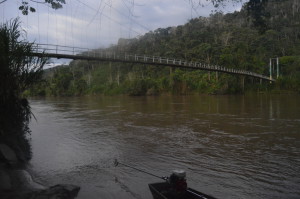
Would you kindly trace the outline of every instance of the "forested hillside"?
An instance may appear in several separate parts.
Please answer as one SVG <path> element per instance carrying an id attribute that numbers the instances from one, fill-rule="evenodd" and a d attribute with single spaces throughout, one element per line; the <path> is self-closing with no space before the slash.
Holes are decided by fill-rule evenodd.
<path id="1" fill-rule="evenodd" d="M 296 0 L 286 0 L 279 3 L 269 2 L 264 11 L 261 26 L 257 26 L 247 11 L 246 6 L 239 12 L 229 14 L 215 13 L 208 17 L 201 17 L 192 19 L 182 26 L 162 28 L 149 32 L 139 38 L 127 39 L 120 39 L 117 45 L 112 46 L 107 50 L 144 55 L 153 55 L 193 61 L 198 61 L 210 64 L 216 64 L 227 67 L 248 70 L 269 76 L 269 59 L 279 57 L 280 75 L 276 83 L 261 82 L 257 79 L 247 77 L 197 70 L 177 69 L 159 66 L 148 66 L 136 64 L 108 63 L 102 63 L 90 61 L 72 61 L 69 66 L 59 67 L 48 70 L 45 76 L 45 82 L 31 90 L 31 94 L 62 96 L 92 94 L 102 93 L 107 94 L 154 95 L 162 93 L 185 94 L 199 93 L 216 94 L 229 94 L 242 93 L 249 90 L 255 91 L 286 90 L 300 92 L 300 2 Z"/>

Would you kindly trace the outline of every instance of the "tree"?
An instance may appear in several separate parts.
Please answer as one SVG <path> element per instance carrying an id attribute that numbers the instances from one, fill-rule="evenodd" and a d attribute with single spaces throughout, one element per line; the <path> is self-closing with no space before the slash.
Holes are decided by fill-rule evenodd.
<path id="1" fill-rule="evenodd" d="M 18 18 L 7 23 L 0 25 L 0 111 L 0 142 L 4 142 L 9 145 L 17 151 L 26 152 L 25 157 L 30 158 L 29 144 L 26 140 L 26 134 L 30 132 L 28 125 L 32 115 L 29 103 L 26 99 L 22 97 L 22 93 L 27 89 L 42 79 L 42 71 L 43 67 L 46 62 L 46 58 L 37 58 L 28 56 L 33 50 L 33 44 L 25 42 L 24 40 L 20 40 L 22 33 L 20 30 L 20 24 Z"/>
<path id="2" fill-rule="evenodd" d="M 245 2 L 244 5 L 247 11 L 247 15 L 249 16 L 250 21 L 252 21 L 253 26 L 257 28 L 261 33 L 264 33 L 268 28 L 267 23 L 270 17 L 271 17 L 271 13 L 268 12 L 266 8 L 271 5 L 274 4 L 279 4 L 285 1 L 286 0 L 205 0 L 212 2 L 212 3 L 217 10 L 219 7 L 223 7 L 228 4 L 231 3 L 233 4 Z M 204 5 L 203 1 L 199 0 L 189 0 L 190 3 L 192 7 L 200 6 L 204 6 Z M 295 3 L 298 6 L 293 6 L 293 15 L 295 15 L 295 12 L 299 12 L 298 5 L 295 0 Z"/>

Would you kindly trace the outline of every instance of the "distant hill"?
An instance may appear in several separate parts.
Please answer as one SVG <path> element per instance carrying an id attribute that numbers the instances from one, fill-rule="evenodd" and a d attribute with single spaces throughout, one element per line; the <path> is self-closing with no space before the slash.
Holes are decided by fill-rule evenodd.
<path id="1" fill-rule="evenodd" d="M 120 38 L 117 44 L 108 49 L 117 52 L 126 52 L 130 53 L 161 56 L 202 62 L 212 64 L 216 64 L 227 67 L 247 70 L 262 74 L 269 75 L 269 59 L 279 57 L 280 67 L 280 77 L 276 84 L 262 83 L 256 79 L 210 72 L 174 69 L 172 68 L 114 63 L 103 63 L 87 61 L 72 61 L 69 68 L 57 68 L 54 72 L 52 77 L 47 79 L 48 84 L 46 93 L 50 95 L 77 95 L 102 93 L 107 94 L 154 95 L 162 93 L 184 94 L 201 93 L 213 94 L 242 93 L 249 90 L 270 90 L 274 89 L 289 90 L 300 92 L 300 1 L 294 0 L 274 1 L 270 0 L 265 9 L 262 18 L 264 27 L 257 26 L 254 22 L 255 18 L 250 17 L 245 5 L 240 12 L 226 14 L 218 13 L 212 14 L 208 17 L 200 17 L 189 20 L 186 24 L 175 27 L 160 28 L 149 32 L 137 38 L 127 39 Z M 62 84 L 63 80 L 63 89 L 59 88 Z"/>

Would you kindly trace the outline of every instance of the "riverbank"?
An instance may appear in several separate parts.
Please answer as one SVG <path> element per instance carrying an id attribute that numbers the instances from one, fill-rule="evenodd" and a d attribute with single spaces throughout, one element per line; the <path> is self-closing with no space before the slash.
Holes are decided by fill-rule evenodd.
<path id="1" fill-rule="evenodd" d="M 57 198 L 72 199 L 76 197 L 81 187 L 77 186 L 68 184 L 60 184 L 53 186 L 48 187 L 34 181 L 31 175 L 25 168 L 25 164 L 23 160 L 22 155 L 16 153 L 12 148 L 5 144 L 1 143 L 0 146 L 0 199 L 13 199 L 28 198 L 32 199 L 39 198 Z"/>

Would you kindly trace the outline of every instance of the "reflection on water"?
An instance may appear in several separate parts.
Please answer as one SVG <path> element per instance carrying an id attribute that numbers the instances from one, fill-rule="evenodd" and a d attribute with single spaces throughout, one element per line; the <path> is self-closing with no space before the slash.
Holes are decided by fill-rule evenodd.
<path id="1" fill-rule="evenodd" d="M 221 198 L 300 198 L 300 109 L 299 105 L 300 97 L 274 96 L 260 95 L 256 96 L 172 96 L 150 97 L 98 97 L 35 99 L 31 100 L 33 111 L 38 120 L 31 123 L 32 135 L 33 158 L 29 167 L 36 180 L 49 185 L 60 183 L 71 183 L 81 185 L 80 198 L 137 198 L 150 199 L 151 195 L 148 189 L 148 183 L 159 181 L 151 176 L 123 167 L 113 167 L 113 161 L 116 157 L 119 161 L 151 172 L 161 176 L 169 175 L 171 169 L 180 168 L 187 170 L 188 185 L 202 192 Z"/>

